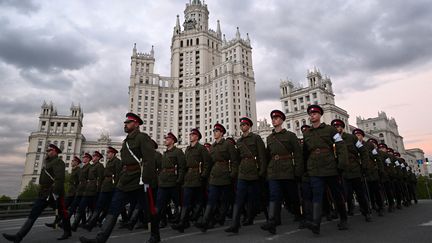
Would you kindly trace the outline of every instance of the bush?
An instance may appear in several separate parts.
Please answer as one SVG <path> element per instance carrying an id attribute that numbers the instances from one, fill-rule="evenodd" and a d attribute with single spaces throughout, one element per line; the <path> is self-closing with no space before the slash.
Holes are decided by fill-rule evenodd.
<path id="1" fill-rule="evenodd" d="M 421 176 L 420 175 L 417 179 L 417 195 L 418 199 L 432 199 L 431 197 L 432 193 L 432 180 L 427 177 Z M 429 195 L 428 193 L 429 190 Z"/>
<path id="2" fill-rule="evenodd" d="M 39 185 L 33 184 L 35 183 L 30 182 L 25 188 L 23 192 L 18 196 L 19 201 L 31 201 L 35 200 L 38 196 L 39 189 Z"/>

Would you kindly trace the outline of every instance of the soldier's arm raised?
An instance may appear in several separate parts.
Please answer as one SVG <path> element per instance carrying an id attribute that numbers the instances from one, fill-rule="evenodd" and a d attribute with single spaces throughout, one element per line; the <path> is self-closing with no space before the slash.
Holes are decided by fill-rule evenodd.
<path id="1" fill-rule="evenodd" d="M 344 169 L 345 169 L 348 164 L 349 159 L 348 158 L 348 151 L 345 142 L 342 138 L 340 134 L 338 133 L 334 127 L 331 127 L 332 131 L 331 132 L 332 139 L 336 147 L 336 152 L 338 164 L 338 168 L 343 170 Z"/>

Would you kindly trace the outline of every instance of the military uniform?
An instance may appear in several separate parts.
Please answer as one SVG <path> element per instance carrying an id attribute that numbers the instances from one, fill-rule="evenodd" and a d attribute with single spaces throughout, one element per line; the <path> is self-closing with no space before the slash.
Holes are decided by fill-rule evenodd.
<path id="1" fill-rule="evenodd" d="M 387 145 L 381 143 L 377 147 L 381 149 L 379 150 L 378 151 L 378 157 L 381 162 L 383 165 L 383 169 L 381 175 L 380 174 L 382 184 L 383 184 L 387 200 L 388 206 L 388 212 L 393 212 L 394 208 L 394 191 L 392 181 L 394 170 L 391 160 L 388 155 L 387 152 L 382 151 L 382 149 L 387 149 Z"/>
<path id="2" fill-rule="evenodd" d="M 183 202 L 181 211 L 180 220 L 179 224 L 173 225 L 173 229 L 180 230 L 178 231 L 183 232 L 185 228 L 189 226 L 189 221 L 188 214 L 193 210 L 193 206 L 196 205 L 200 206 L 203 205 L 204 199 L 202 188 L 205 184 L 209 173 L 209 168 L 211 161 L 210 155 L 207 150 L 203 145 L 198 142 L 194 145 L 189 145 L 186 149 L 185 153 L 186 169 L 186 173 L 184 178 L 183 189 Z M 200 139 L 202 134 L 196 129 L 194 129 L 190 132 L 197 134 Z"/>
<path id="3" fill-rule="evenodd" d="M 210 155 L 212 160 L 212 164 L 210 167 L 210 171 L 208 193 L 208 202 L 204 213 L 203 222 L 195 224 L 196 227 L 201 228 L 201 231 L 205 232 L 209 227 L 210 221 L 213 216 L 213 211 L 215 210 L 218 203 L 220 204 L 219 211 L 220 217 L 219 219 L 222 224 L 225 219 L 225 216 L 229 205 L 228 205 L 229 194 L 231 189 L 232 181 L 236 178 L 238 171 L 237 151 L 234 145 L 222 137 L 213 143 L 210 149 Z M 217 130 L 225 134 L 226 130 L 222 125 L 218 123 L 214 125 L 214 130 Z"/>
<path id="4" fill-rule="evenodd" d="M 393 188 L 393 192 L 395 197 L 396 203 L 396 208 L 398 209 L 402 209 L 402 184 L 401 186 L 402 174 L 400 168 L 400 163 L 394 155 L 393 149 L 389 148 L 387 149 L 388 156 L 391 162 L 391 164 L 389 164 L 390 172 L 391 170 L 390 178 L 392 182 Z"/>
<path id="5" fill-rule="evenodd" d="M 115 156 L 111 159 L 107 160 L 106 165 L 103 172 L 103 177 L 101 175 L 97 175 L 103 178 L 99 180 L 98 179 L 98 183 L 101 183 L 100 190 L 97 200 L 95 209 L 85 227 L 89 232 L 95 226 L 97 222 L 102 220 L 106 215 L 109 208 L 111 202 L 114 189 L 118 182 L 120 174 L 122 170 L 122 161 Z M 113 151 L 114 154 L 118 151 L 111 147 L 107 149 Z M 104 215 L 101 215 L 102 211 L 104 212 Z"/>
<path id="6" fill-rule="evenodd" d="M 52 150 L 56 150 L 57 154 L 52 157 L 47 157 L 44 162 L 42 170 L 39 179 L 39 190 L 38 197 L 34 203 L 30 212 L 30 214 L 24 224 L 17 233 L 13 235 L 4 233 L 2 234 L 7 240 L 15 242 L 20 242 L 31 229 L 34 223 L 46 207 L 50 205 L 56 208 L 63 223 L 64 234 L 57 240 L 63 240 L 69 238 L 71 235 L 70 224 L 67 211 L 65 207 L 64 198 L 65 193 L 64 189 L 65 173 L 65 163 L 56 155 L 62 151 L 55 145 L 49 144 L 47 154 Z"/>
<path id="7" fill-rule="evenodd" d="M 160 239 L 157 214 L 154 209 L 149 208 L 146 192 L 148 192 L 147 184 L 141 183 L 141 168 L 140 164 L 147 164 L 151 166 L 153 164 L 155 157 L 155 152 L 151 138 L 145 133 L 140 132 L 137 126 L 133 131 L 129 132 L 123 142 L 121 150 L 121 159 L 123 167 L 113 197 L 108 213 L 100 232 L 97 234 L 96 239 L 88 239 L 85 237 L 80 236 L 80 241 L 83 243 L 96 242 L 106 242 L 110 235 L 115 225 L 119 215 L 127 203 L 137 200 L 139 205 L 143 204 L 145 209 L 152 212 L 151 222 L 150 237 L 149 242 L 159 242 Z M 127 112 L 125 124 L 128 123 L 135 122 L 139 124 L 143 124 L 142 120 L 135 114 Z M 146 168 L 155 170 L 155 168 L 146 167 Z"/>
<path id="8" fill-rule="evenodd" d="M 238 172 L 238 178 L 236 190 L 236 198 L 233 213 L 233 219 L 231 227 L 226 230 L 226 232 L 232 232 L 236 233 L 240 227 L 240 213 L 244 206 L 247 205 L 247 210 L 248 224 L 252 224 L 255 213 L 255 209 L 257 209 L 259 204 L 260 186 L 260 178 L 265 178 L 266 167 L 267 163 L 267 156 L 264 143 L 260 136 L 252 132 L 248 132 L 247 135 L 243 134 L 237 141 L 237 148 L 239 153 L 240 161 Z M 249 118 L 244 117 L 240 119 L 240 123 L 252 127 L 253 123 Z"/>
<path id="9" fill-rule="evenodd" d="M 355 191 L 360 207 L 360 212 L 364 215 L 367 222 L 371 221 L 371 214 L 368 203 L 367 198 L 365 185 L 363 179 L 363 172 L 366 170 L 369 159 L 369 155 L 367 149 L 363 144 L 355 135 L 350 134 L 343 132 L 341 136 L 343 140 L 346 145 L 348 153 L 348 160 L 343 170 L 344 185 L 346 190 L 348 205 L 348 212 L 353 212 L 354 202 L 354 198 L 353 194 Z M 335 126 L 341 125 L 345 128 L 345 124 L 340 119 L 336 119 L 332 121 L 332 125 Z"/>
<path id="10" fill-rule="evenodd" d="M 347 216 L 343 194 L 343 188 L 337 171 L 343 169 L 346 165 L 348 160 L 347 149 L 343 140 L 334 127 L 322 123 L 317 127 L 312 127 L 308 130 L 304 132 L 304 144 L 303 148 L 304 158 L 307 164 L 307 172 L 310 177 L 310 183 L 312 191 L 312 203 L 313 221 L 308 223 L 308 227 L 315 233 L 319 234 L 321 219 L 321 205 L 326 186 L 330 188 L 335 204 L 339 214 L 340 220 L 338 227 L 342 230 L 347 228 Z M 312 105 L 308 107 L 308 114 L 315 112 L 323 114 L 322 108 L 317 105 Z"/>
<path id="11" fill-rule="evenodd" d="M 366 162 L 366 176 L 368 188 L 369 188 L 371 205 L 378 211 L 379 216 L 383 216 L 383 211 L 384 203 L 381 192 L 380 178 L 380 174 L 382 174 L 383 169 L 383 165 L 379 158 L 379 154 L 377 148 L 376 148 L 378 144 L 376 140 L 368 140 L 368 142 L 363 142 L 363 146 L 364 145 L 368 153 L 368 159 Z"/>
<path id="12" fill-rule="evenodd" d="M 72 169 L 68 185 L 68 192 L 66 193 L 65 204 L 66 208 L 70 207 L 69 206 L 73 201 L 77 193 L 78 188 L 79 184 L 79 179 L 81 168 L 78 166 L 76 166 L 76 167 Z"/>
<path id="13" fill-rule="evenodd" d="M 179 189 L 183 182 L 186 168 L 185 157 L 183 151 L 177 147 L 173 146 L 172 148 L 168 149 L 164 152 L 162 156 L 161 163 L 157 165 L 158 173 L 157 208 L 161 219 L 165 220 L 166 211 L 165 211 L 170 200 L 172 200 L 176 208 L 180 205 L 179 201 L 180 193 Z"/>

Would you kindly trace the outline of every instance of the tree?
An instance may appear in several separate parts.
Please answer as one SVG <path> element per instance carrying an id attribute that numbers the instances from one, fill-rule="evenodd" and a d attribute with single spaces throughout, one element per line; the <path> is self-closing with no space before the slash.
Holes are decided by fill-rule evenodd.
<path id="1" fill-rule="evenodd" d="M 13 200 L 9 197 L 5 195 L 1 195 L 0 198 L 0 203 L 7 203 Z"/>
<path id="2" fill-rule="evenodd" d="M 431 199 L 430 196 L 431 194 L 432 196 L 432 180 L 427 177 L 422 176 L 420 175 L 417 179 L 417 193 L 418 199 Z"/>
<path id="3" fill-rule="evenodd" d="M 18 199 L 21 201 L 31 201 L 37 198 L 38 196 L 39 189 L 39 185 L 37 185 L 32 182 L 30 182 L 25 188 L 23 192 L 18 196 Z"/>

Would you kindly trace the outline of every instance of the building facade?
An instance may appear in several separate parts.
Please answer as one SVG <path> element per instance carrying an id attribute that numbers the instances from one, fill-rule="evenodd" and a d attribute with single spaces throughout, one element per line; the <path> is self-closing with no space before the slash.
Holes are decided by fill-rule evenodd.
<path id="1" fill-rule="evenodd" d="M 345 122 L 347 131 L 349 132 L 349 125 L 348 120 L 349 116 L 346 110 L 345 110 L 335 105 L 335 95 L 333 91 L 331 79 L 327 76 L 323 77 L 321 73 L 316 67 L 307 71 L 307 87 L 302 87 L 299 85 L 295 85 L 291 80 L 281 81 L 280 86 L 280 99 L 282 106 L 282 110 L 286 115 L 286 119 L 285 123 L 287 129 L 295 133 L 299 137 L 303 137 L 300 129 L 302 125 L 310 124 L 309 118 L 306 110 L 309 105 L 316 104 L 320 105 L 324 109 L 324 114 L 321 120 L 327 124 L 329 124 L 334 119 L 340 119 Z"/>
<path id="2" fill-rule="evenodd" d="M 155 60 L 153 46 L 149 53 L 139 53 L 134 45 L 131 58 L 131 71 L 129 89 L 129 110 L 139 115 L 145 121 L 141 129 L 151 136 L 158 144 L 163 145 L 164 136 L 171 131 L 178 137 L 179 145 L 184 147 L 188 142 L 188 134 L 192 128 L 198 128 L 203 135 L 202 142 L 211 142 L 213 125 L 217 122 L 223 124 L 227 131 L 227 136 L 240 137 L 239 118 L 243 116 L 249 117 L 256 124 L 256 108 L 255 83 L 252 62 L 252 48 L 248 33 L 245 38 L 242 38 L 238 27 L 234 38 L 228 41 L 222 33 L 219 20 L 215 31 L 209 28 L 209 13 L 207 5 L 198 0 L 194 0 L 186 5 L 184 12 L 184 21 L 181 27 L 178 14 L 171 41 L 171 72 L 169 78 L 154 73 Z"/>
<path id="3" fill-rule="evenodd" d="M 57 110 L 52 103 L 48 103 L 44 102 L 41 107 L 41 111 L 37 130 L 31 133 L 29 137 L 29 144 L 27 152 L 21 186 L 21 192 L 30 182 L 37 183 L 41 172 L 46 154 L 46 149 L 48 145 L 52 143 L 58 146 L 63 152 L 59 155 L 66 164 L 66 171 L 71 172 L 71 162 L 74 156 L 81 156 L 86 152 L 91 153 L 97 150 L 101 152 L 106 158 L 106 150 L 108 146 L 112 146 L 117 149 L 121 149 L 121 142 L 112 142 L 107 134 L 102 134 L 100 138 L 96 141 L 87 141 L 82 133 L 83 121 L 83 112 L 80 106 L 71 105 L 70 110 L 70 115 L 58 115 Z M 105 158 L 100 161 L 105 163 Z"/>

